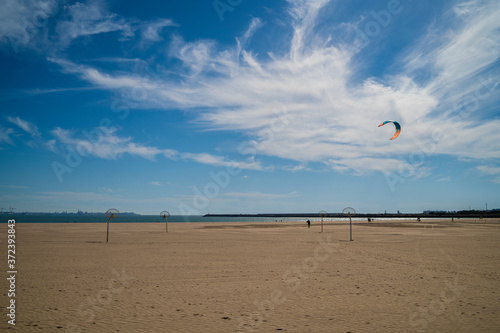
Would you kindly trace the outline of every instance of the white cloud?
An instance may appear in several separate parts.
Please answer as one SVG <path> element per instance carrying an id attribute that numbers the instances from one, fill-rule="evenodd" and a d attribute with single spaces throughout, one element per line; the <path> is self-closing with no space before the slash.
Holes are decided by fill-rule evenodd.
<path id="1" fill-rule="evenodd" d="M 161 149 L 154 147 L 138 144 L 132 141 L 132 137 L 120 137 L 115 134 L 115 130 L 102 127 L 98 129 L 100 133 L 99 140 L 95 141 L 90 141 L 86 139 L 76 138 L 72 131 L 60 128 L 56 128 L 52 132 L 59 142 L 70 146 L 83 156 L 90 155 L 105 159 L 115 159 L 120 157 L 125 154 L 142 157 L 153 161 L 157 155 L 162 155 L 169 158 L 174 158 L 177 154 L 176 150 L 166 149 Z"/>
<path id="2" fill-rule="evenodd" d="M 41 147 L 48 150 L 53 152 L 57 152 L 56 141 L 54 140 L 45 140 L 40 133 L 36 125 L 28 121 L 24 120 L 19 117 L 7 117 L 8 121 L 14 124 L 20 128 L 24 131 L 31 135 L 31 139 L 30 139 L 24 143 L 32 148 L 37 148 Z M 7 134 L 7 139 L 6 137 L 8 143 L 13 144 L 8 135 L 8 134 L 13 133 L 13 129 L 8 129 L 6 134 Z M 2 140 L 0 137 L 0 143 Z"/>
<path id="3" fill-rule="evenodd" d="M 452 180 L 451 176 L 446 176 L 448 177 L 441 178 L 436 181 L 440 182 L 450 182 Z"/>
<path id="4" fill-rule="evenodd" d="M 482 165 L 477 167 L 477 169 L 482 173 L 489 176 L 493 176 L 492 181 L 495 183 L 500 184 L 500 166 L 494 165 Z"/>
<path id="5" fill-rule="evenodd" d="M 500 166 L 492 165 L 481 165 L 483 166 L 478 166 L 477 169 L 482 172 L 489 175 L 500 175 Z"/>
<path id="6" fill-rule="evenodd" d="M 18 117 L 8 117 L 8 120 L 19 127 L 23 130 L 30 134 L 34 137 L 40 137 L 40 134 L 36 125 L 20 118 Z"/>
<path id="7" fill-rule="evenodd" d="M 64 72 L 78 75 L 83 79 L 103 89 L 116 90 L 120 90 L 125 92 L 125 96 L 130 99 L 131 103 L 143 105 L 147 107 L 167 109 L 182 105 L 185 107 L 193 107 L 200 106 L 198 100 L 189 95 L 196 93 L 174 82 L 162 82 L 160 76 L 153 76 L 148 73 L 143 76 L 139 74 L 129 74 L 115 75 L 107 73 L 91 66 L 77 64 L 62 58 L 49 57 L 48 60 L 58 64 L 62 67 Z"/>
<path id="8" fill-rule="evenodd" d="M 175 159 L 179 157 L 183 160 L 192 161 L 217 167 L 225 167 L 238 169 L 261 170 L 269 169 L 262 166 L 260 162 L 256 161 L 252 158 L 249 158 L 244 161 L 237 161 L 229 160 L 224 157 L 205 153 L 181 153 L 172 149 L 161 149 L 156 147 L 143 145 L 133 142 L 133 138 L 129 137 L 121 137 L 116 134 L 116 129 L 111 129 L 103 127 L 97 128 L 100 134 L 98 140 L 92 141 L 85 138 L 78 138 L 74 131 L 63 129 L 58 127 L 51 133 L 56 137 L 56 141 L 74 150 L 82 156 L 90 155 L 104 159 L 116 159 L 121 157 L 125 154 L 142 157 L 146 159 L 153 160 L 159 155 L 171 159 Z M 151 182 L 152 185 L 160 185 L 156 182 Z"/>
<path id="9" fill-rule="evenodd" d="M 469 1 L 460 3 L 453 7 L 453 10 L 457 16 L 460 16 L 470 14 L 476 12 L 481 9 L 480 2 L 479 4 L 477 0 L 473 0 Z"/>
<path id="10" fill-rule="evenodd" d="M 48 140 L 43 142 L 43 146 L 47 149 L 55 153 L 57 152 L 56 140 Z"/>
<path id="11" fill-rule="evenodd" d="M 269 169 L 262 166 L 260 162 L 256 161 L 252 158 L 247 159 L 247 161 L 237 161 L 227 160 L 223 157 L 206 153 L 182 153 L 181 155 L 182 159 L 187 160 L 191 160 L 199 163 L 206 164 L 219 167 L 226 167 L 238 169 L 258 170 L 262 170 Z"/>
<path id="12" fill-rule="evenodd" d="M 331 159 L 326 162 L 331 168 L 340 172 L 344 172 L 354 170 L 357 174 L 361 175 L 368 170 L 375 170 L 385 174 L 389 174 L 393 172 L 398 171 L 398 169 L 412 170 L 413 168 L 409 166 L 409 164 L 396 159 L 384 158 L 360 157 L 350 159 L 342 159 L 338 161 Z"/>
<path id="13" fill-rule="evenodd" d="M 213 61 L 213 54 L 216 42 L 207 40 L 200 40 L 193 42 L 186 42 L 179 36 L 175 36 L 171 44 L 170 51 L 171 55 L 181 60 L 183 64 L 188 70 L 189 75 L 192 77 L 197 75 L 206 69 Z"/>
<path id="14" fill-rule="evenodd" d="M 11 145 L 15 145 L 14 144 L 10 136 L 10 135 L 14 133 L 14 130 L 10 128 L 4 128 L 0 126 L 0 144 L 4 143 L 4 142 Z"/>
<path id="15" fill-rule="evenodd" d="M 159 41 L 162 39 L 160 35 L 161 30 L 165 27 L 172 26 L 177 26 L 174 21 L 173 21 L 169 19 L 160 19 L 155 21 L 146 23 L 142 25 L 141 29 L 141 33 L 143 40 L 148 41 L 152 41 L 154 42 Z"/>
<path id="16" fill-rule="evenodd" d="M 299 165 L 294 165 L 284 166 L 283 169 L 285 170 L 294 172 L 298 171 L 311 170 L 305 165 L 301 164 Z"/>
<path id="17" fill-rule="evenodd" d="M 500 53 L 498 46 L 500 42 L 500 22 L 498 18 L 500 14 L 500 4 L 496 1 L 479 1 L 473 0 L 456 5 L 452 9 L 452 13 L 448 13 L 437 23 L 433 25 L 412 51 L 405 61 L 410 72 L 430 69 L 434 76 L 427 86 L 431 94 L 438 98 L 445 111 L 459 107 L 460 102 L 482 88 L 485 82 L 492 73 L 488 74 L 489 67 L 499 59 Z M 448 28 L 451 22 L 457 27 L 452 30 Z M 498 73 L 495 80 L 498 86 Z"/>
<path id="18" fill-rule="evenodd" d="M 409 64 L 391 77 L 359 79 L 356 51 L 334 44 L 317 34 L 318 17 L 328 0 L 289 0 L 293 34 L 288 49 L 279 54 L 259 55 L 246 48 L 255 32 L 263 26 L 262 20 L 253 19 L 244 34 L 238 38 L 235 46 L 222 49 L 212 40 L 185 41 L 176 35 L 169 45 L 169 54 L 183 64 L 165 76 L 159 74 L 153 78 L 142 73 L 106 72 L 100 68 L 80 65 L 63 59 L 53 59 L 67 71 L 103 88 L 117 90 L 142 89 L 149 98 L 135 101 L 142 107 L 169 109 L 200 109 L 197 120 L 208 129 L 239 131 L 250 138 L 242 155 L 265 155 L 300 162 L 302 166 L 309 162 L 323 162 L 338 171 L 362 174 L 373 171 L 389 174 L 401 166 L 414 167 L 413 177 L 420 177 L 430 173 L 425 164 L 425 158 L 434 154 L 446 154 L 463 158 L 481 159 L 498 157 L 500 152 L 499 120 L 479 121 L 456 106 L 467 95 L 482 103 L 494 98 L 499 76 L 494 72 L 485 77 L 493 83 L 478 98 L 475 94 L 485 83 L 479 78 L 499 57 L 500 4 L 494 1 L 471 2 L 455 8 L 454 15 L 443 17 L 455 29 L 444 34 L 437 29 L 445 25 L 435 24 L 423 38 L 409 50 L 402 62 Z M 256 170 L 265 169 L 253 159 L 246 162 L 233 162 L 216 155 L 184 153 L 181 158 L 211 165 L 227 165 Z M 430 140 L 435 147 L 425 153 L 424 164 L 406 162 L 404 157 L 419 152 L 419 144 Z M 402 132 L 398 140 L 390 141 L 391 127 L 377 127 L 383 120 L 398 120 L 402 125 Z M 425 83 L 413 78 L 422 70 L 429 71 L 429 78 Z M 434 139 L 435 133 L 440 133 L 439 140 Z"/>
<path id="19" fill-rule="evenodd" d="M 313 30 L 316 24 L 316 17 L 319 13 L 319 11 L 331 0 L 286 0 L 289 4 L 289 12 L 294 20 L 293 26 L 294 30 L 293 38 L 291 43 L 290 54 L 291 59 L 298 60 L 304 54 L 305 46 L 310 46 L 311 42 L 315 41 Z"/>
<path id="20" fill-rule="evenodd" d="M 135 20 L 127 20 L 114 13 L 107 11 L 105 0 L 93 0 L 64 5 L 56 0 L 3 0 L 0 15 L 0 43 L 9 43 L 16 52 L 21 47 L 30 47 L 54 55 L 67 48 L 73 41 L 83 37 L 115 32 L 121 32 L 120 41 L 126 41 L 134 39 L 136 32 L 140 33 L 140 43 L 149 42 L 157 42 L 161 40 L 161 32 L 163 28 L 177 25 L 170 19 L 160 19 L 148 22 L 139 22 Z M 55 31 L 49 29 L 49 21 L 57 16 L 66 18 L 57 22 Z"/>
<path id="21" fill-rule="evenodd" d="M 123 38 L 128 38 L 134 35 L 129 23 L 115 14 L 108 12 L 101 1 L 91 1 L 87 3 L 78 2 L 72 5 L 66 7 L 69 18 L 68 20 L 59 22 L 57 29 L 59 41 L 63 46 L 67 46 L 74 40 L 82 36 L 94 35 L 116 31 L 121 31 Z"/>
<path id="22" fill-rule="evenodd" d="M 49 17 L 57 11 L 57 0 L 3 0 L 1 5 L 2 9 L 0 12 L 0 42 L 6 43 L 10 43 L 16 52 L 18 47 L 24 47 L 31 46 L 36 36 L 41 34 L 46 27 Z"/>
<path id="23" fill-rule="evenodd" d="M 250 23 L 247 29 L 241 38 L 237 39 L 243 46 L 247 44 L 247 43 L 252 37 L 257 30 L 262 27 L 264 23 L 263 23 L 261 19 L 255 17 L 253 18 L 252 18 Z"/>
<path id="24" fill-rule="evenodd" d="M 455 124 L 452 120 L 448 120 L 441 123 L 442 127 L 442 132 L 445 137 L 437 146 L 436 153 L 446 154 L 463 158 L 478 159 L 476 160 L 496 158 L 500 157 L 500 139 L 498 133 L 498 128 L 500 128 L 500 119 L 483 122 L 463 121 Z"/>

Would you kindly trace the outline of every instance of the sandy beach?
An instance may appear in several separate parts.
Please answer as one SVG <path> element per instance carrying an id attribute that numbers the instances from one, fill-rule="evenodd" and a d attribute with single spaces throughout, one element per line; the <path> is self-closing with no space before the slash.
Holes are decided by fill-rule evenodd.
<path id="1" fill-rule="evenodd" d="M 453 221 L 391 222 L 354 223 L 353 241 L 349 241 L 349 223 L 325 222 L 323 234 L 317 222 L 308 229 L 305 223 L 170 223 L 166 234 L 164 223 L 115 223 L 110 225 L 110 241 L 106 244 L 106 224 L 16 224 L 16 327 L 7 324 L 8 280 L 2 278 L 2 314 L 1 329 L 24 332 L 351 332 L 500 332 L 500 224 L 498 220 L 460 220 Z M 7 225 L 3 224 L 0 250 L 5 277 L 7 269 Z"/>

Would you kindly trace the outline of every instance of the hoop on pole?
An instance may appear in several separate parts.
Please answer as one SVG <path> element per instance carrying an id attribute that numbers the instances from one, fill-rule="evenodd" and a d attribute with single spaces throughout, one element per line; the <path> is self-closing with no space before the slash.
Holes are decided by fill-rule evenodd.
<path id="1" fill-rule="evenodd" d="M 106 217 L 108 217 L 107 226 L 107 237 L 106 242 L 108 242 L 109 238 L 109 224 L 110 220 L 114 218 L 118 218 L 119 216 L 119 211 L 115 209 L 109 209 L 106 213 Z"/>
<path id="2" fill-rule="evenodd" d="M 321 218 L 321 233 L 323 233 L 323 218 L 327 216 L 327 212 L 325 211 L 321 211 L 320 210 L 319 215 Z"/>
<path id="3" fill-rule="evenodd" d="M 356 211 L 351 207 L 347 207 L 342 210 L 343 215 L 347 215 L 349 217 L 350 225 L 350 241 L 353 241 L 352 234 L 352 221 L 351 217 L 355 215 L 356 213 Z"/>
<path id="4" fill-rule="evenodd" d="M 167 220 L 170 215 L 171 214 L 167 211 L 162 211 L 160 214 L 161 217 L 165 219 L 166 225 L 166 232 L 168 232 L 168 225 Z"/>

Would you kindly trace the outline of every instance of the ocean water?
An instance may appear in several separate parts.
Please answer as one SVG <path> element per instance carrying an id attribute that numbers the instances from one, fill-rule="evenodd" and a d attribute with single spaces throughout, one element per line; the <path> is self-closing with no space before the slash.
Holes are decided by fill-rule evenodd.
<path id="1" fill-rule="evenodd" d="M 2 214 L 0 217 L 0 223 L 7 223 L 8 219 L 13 219 L 18 223 L 106 223 L 108 220 L 105 215 L 97 215 L 57 214 L 53 215 L 45 214 L 12 214 Z M 314 222 L 319 222 L 322 218 L 312 216 L 307 218 L 301 217 L 250 217 L 246 216 L 230 217 L 206 217 L 199 215 L 171 215 L 168 219 L 168 223 L 205 222 L 304 222 L 308 219 Z M 112 220 L 112 223 L 147 223 L 164 222 L 165 220 L 158 215 L 121 215 L 120 217 Z M 415 220 L 415 218 L 377 218 L 371 220 L 384 220 L 388 221 L 395 220 Z M 331 221 L 349 221 L 349 218 L 324 218 L 324 222 Z M 359 218 L 353 217 L 352 222 L 367 222 L 367 218 Z"/>

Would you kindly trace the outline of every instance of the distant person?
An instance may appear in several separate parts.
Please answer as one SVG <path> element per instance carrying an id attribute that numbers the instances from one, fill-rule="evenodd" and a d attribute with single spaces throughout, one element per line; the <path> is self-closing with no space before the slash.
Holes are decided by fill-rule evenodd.
<path id="1" fill-rule="evenodd" d="M 310 220 L 307 220 L 307 224 L 308 228 L 310 228 L 310 224 L 311 224 Z"/>

